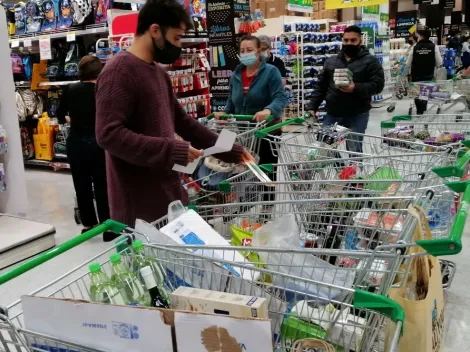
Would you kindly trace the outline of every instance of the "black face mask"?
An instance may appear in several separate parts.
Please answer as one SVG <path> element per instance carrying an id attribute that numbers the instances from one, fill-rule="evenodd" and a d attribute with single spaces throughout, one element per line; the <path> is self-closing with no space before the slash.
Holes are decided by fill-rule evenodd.
<path id="1" fill-rule="evenodd" d="M 164 30 L 162 31 L 164 43 L 164 45 L 162 49 L 159 48 L 156 43 L 154 38 L 152 38 L 153 46 L 153 56 L 155 61 L 164 64 L 170 64 L 174 62 L 180 58 L 182 50 L 182 48 L 172 44 L 166 39 Z"/>
<path id="2" fill-rule="evenodd" d="M 342 50 L 344 53 L 346 55 L 351 58 L 357 56 L 360 50 L 360 45 L 359 45 L 346 44 L 342 46 Z"/>

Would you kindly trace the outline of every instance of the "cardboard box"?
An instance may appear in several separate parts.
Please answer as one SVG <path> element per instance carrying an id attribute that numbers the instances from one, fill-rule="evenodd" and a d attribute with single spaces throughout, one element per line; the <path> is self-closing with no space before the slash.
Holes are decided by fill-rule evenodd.
<path id="1" fill-rule="evenodd" d="M 320 12 L 316 11 L 318 12 L 314 12 L 311 14 L 311 18 L 315 20 L 319 20 L 320 18 Z"/>
<path id="2" fill-rule="evenodd" d="M 208 315 L 189 313 L 175 312 L 175 321 L 176 343 L 178 347 L 178 352 L 206 352 L 210 351 L 231 352 L 273 352 L 272 337 L 269 322 L 264 320 L 243 319 L 217 315 Z"/>
<path id="3" fill-rule="evenodd" d="M 222 352 L 236 352 L 240 350 L 250 352 L 273 352 L 270 324 L 267 320 L 230 317 L 152 308 L 98 304 L 85 301 L 37 297 L 33 296 L 22 296 L 22 300 L 25 328 L 43 334 L 82 346 L 115 352 L 144 352 L 148 351 L 171 352 L 203 352 L 212 351 L 208 346 L 217 346 L 216 350 Z M 46 340 L 34 337 L 26 342 L 39 348 L 48 345 Z M 59 348 L 66 348 L 60 343 Z M 77 352 L 83 348 L 76 348 Z"/>
<path id="4" fill-rule="evenodd" d="M 315 12 L 319 11 L 319 3 L 317 2 L 313 2 L 312 5 L 313 12 Z"/>
<path id="5" fill-rule="evenodd" d="M 318 5 L 319 11 L 325 10 L 325 1 L 318 1 Z"/>
<path id="6" fill-rule="evenodd" d="M 214 314 L 219 314 L 243 318 L 254 318 L 269 319 L 266 299 L 253 296 L 241 295 L 237 294 L 220 292 L 187 287 L 180 287 L 171 293 L 171 309 Z"/>
<path id="7" fill-rule="evenodd" d="M 287 5 L 286 0 L 266 0 L 266 4 L 265 17 L 268 18 L 276 18 L 287 14 L 286 5 Z"/>

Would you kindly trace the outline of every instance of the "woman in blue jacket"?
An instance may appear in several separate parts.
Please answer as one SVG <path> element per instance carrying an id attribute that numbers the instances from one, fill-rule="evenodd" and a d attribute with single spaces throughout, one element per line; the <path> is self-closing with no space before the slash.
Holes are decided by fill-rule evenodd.
<path id="1" fill-rule="evenodd" d="M 229 96 L 224 114 L 250 115 L 254 115 L 254 119 L 258 122 L 264 121 L 272 114 L 276 119 L 273 123 L 280 123 L 280 117 L 287 104 L 287 99 L 279 70 L 274 66 L 265 63 L 261 57 L 260 42 L 258 38 L 254 36 L 246 35 L 241 38 L 240 45 L 240 60 L 241 64 L 235 69 L 230 79 L 230 87 Z M 269 142 L 263 140 L 260 147 L 260 164 L 271 163 L 277 163 L 277 158 L 272 153 Z M 221 113 L 217 113 L 215 117 L 219 117 Z"/>

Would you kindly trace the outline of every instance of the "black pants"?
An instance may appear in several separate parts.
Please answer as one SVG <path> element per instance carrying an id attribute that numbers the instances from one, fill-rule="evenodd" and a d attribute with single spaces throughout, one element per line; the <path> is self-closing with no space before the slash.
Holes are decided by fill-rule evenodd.
<path id="1" fill-rule="evenodd" d="M 417 111 L 417 114 L 420 115 L 424 114 L 424 113 L 427 109 L 427 100 L 415 99 L 415 103 Z"/>
<path id="2" fill-rule="evenodd" d="M 99 147 L 94 136 L 84 136 L 71 134 L 67 140 L 67 154 L 71 169 L 72 176 L 82 223 L 84 227 L 92 227 L 110 218 L 107 193 L 105 154 L 104 150 Z M 94 199 L 96 200 L 96 205 L 97 215 L 95 210 Z"/>

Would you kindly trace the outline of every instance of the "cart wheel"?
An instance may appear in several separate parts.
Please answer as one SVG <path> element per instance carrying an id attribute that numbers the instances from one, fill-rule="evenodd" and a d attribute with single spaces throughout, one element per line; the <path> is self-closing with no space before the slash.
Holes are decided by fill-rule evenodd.
<path id="1" fill-rule="evenodd" d="M 402 94 L 398 94 L 396 95 L 397 99 L 402 100 L 403 99 L 403 95 Z"/>
<path id="2" fill-rule="evenodd" d="M 80 212 L 78 208 L 74 208 L 74 219 L 77 225 L 80 225 L 81 223 L 81 221 Z"/>
<path id="3" fill-rule="evenodd" d="M 405 89 L 403 93 L 403 94 L 405 97 L 408 96 L 408 89 Z"/>
<path id="4" fill-rule="evenodd" d="M 387 112 L 391 113 L 392 112 L 395 110 L 395 106 L 393 104 L 391 107 L 390 105 L 387 109 Z"/>
<path id="5" fill-rule="evenodd" d="M 441 108 L 438 108 L 436 112 L 436 114 L 440 114 L 441 110 Z"/>

